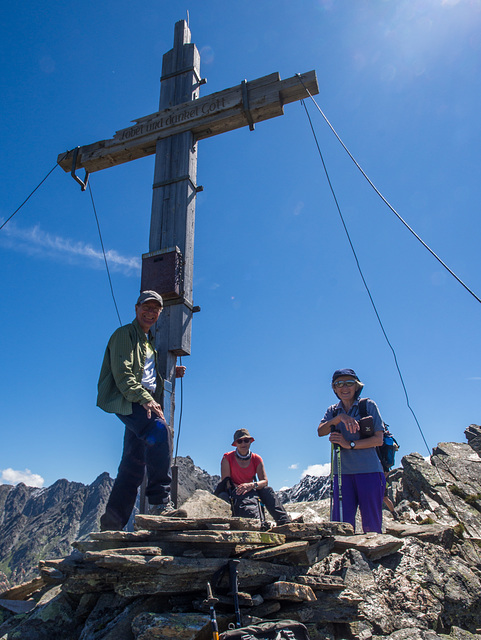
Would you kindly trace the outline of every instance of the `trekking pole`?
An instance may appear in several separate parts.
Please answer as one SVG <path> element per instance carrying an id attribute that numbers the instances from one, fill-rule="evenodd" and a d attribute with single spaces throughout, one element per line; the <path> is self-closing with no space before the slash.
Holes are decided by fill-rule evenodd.
<path id="1" fill-rule="evenodd" d="M 332 443 L 331 456 L 331 474 L 332 472 L 332 465 L 334 454 L 336 458 L 336 462 L 338 482 L 338 491 L 339 513 L 340 522 L 343 522 L 343 516 L 342 493 L 342 485 L 341 462 L 341 448 L 339 444 Z M 337 431 L 334 425 L 331 428 L 331 432 Z M 333 490 L 331 493 L 331 501 L 332 499 Z M 332 479 L 332 488 L 334 483 Z M 331 512 L 331 519 L 332 517 L 332 510 Z"/>
<path id="2" fill-rule="evenodd" d="M 258 490 L 256 489 L 254 490 L 257 503 L 260 523 L 261 525 L 261 530 L 269 530 L 269 525 L 266 520 L 263 502 L 258 494 Z M 257 481 L 257 476 L 254 477 L 255 484 Z"/>
<path id="3" fill-rule="evenodd" d="M 329 513 L 330 511 L 330 516 L 331 522 L 333 519 L 333 504 L 334 482 L 334 446 L 331 442 L 331 456 L 330 479 L 330 508 Z"/>
<path id="4" fill-rule="evenodd" d="M 340 522 L 343 522 L 343 514 L 342 491 L 342 484 L 341 461 L 341 449 L 340 445 L 336 445 L 335 447 L 337 454 L 337 461 L 338 481 L 339 503 L 339 510 Z"/>
<path id="5" fill-rule="evenodd" d="M 260 526 L 262 531 L 267 531 L 270 527 L 269 523 L 267 521 L 265 516 L 264 505 L 259 497 L 257 496 L 258 509 L 259 513 Z"/>
<path id="6" fill-rule="evenodd" d="M 231 508 L 232 517 L 236 516 L 235 504 L 235 500 L 234 496 L 235 492 L 235 488 L 230 478 L 226 478 L 226 487 L 229 498 L 229 500 Z"/>
<path id="7" fill-rule="evenodd" d="M 209 606 L 213 640 L 219 640 L 219 635 L 217 621 L 216 619 L 215 606 L 218 602 L 218 598 L 214 597 L 212 591 L 211 586 L 209 582 L 207 582 L 207 599 L 204 600 L 204 604 Z"/>
<path id="8" fill-rule="evenodd" d="M 242 626 L 240 612 L 239 604 L 238 583 L 238 577 L 237 566 L 241 560 L 235 559 L 229 560 L 229 569 L 230 583 L 231 591 L 233 595 L 235 612 L 236 620 L 236 628 L 240 628 Z"/>

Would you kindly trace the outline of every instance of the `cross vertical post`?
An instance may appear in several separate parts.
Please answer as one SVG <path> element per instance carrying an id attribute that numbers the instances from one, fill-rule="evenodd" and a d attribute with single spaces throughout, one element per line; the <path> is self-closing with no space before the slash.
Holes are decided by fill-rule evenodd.
<path id="1" fill-rule="evenodd" d="M 149 249 L 151 253 L 161 251 L 169 253 L 178 248 L 182 274 L 181 297 L 164 300 L 164 309 L 155 328 L 155 344 L 159 357 L 158 361 L 159 373 L 165 381 L 163 402 L 165 414 L 170 417 L 169 424 L 173 427 L 175 400 L 175 371 L 178 356 L 190 355 L 191 348 L 192 294 L 194 235 L 197 163 L 197 144 L 191 131 L 186 131 L 157 141 L 154 174 Z M 159 111 L 199 98 L 200 82 L 200 56 L 195 44 L 191 43 L 191 33 L 186 23 L 183 19 L 175 24 L 174 45 L 163 57 Z"/>
<path id="2" fill-rule="evenodd" d="M 315 70 L 282 80 L 277 72 L 199 98 L 199 89 L 204 82 L 200 76 L 200 55 L 191 37 L 187 23 L 182 20 L 175 24 L 174 47 L 163 56 L 159 111 L 134 119 L 134 124 L 115 132 L 112 138 L 75 148 L 58 155 L 58 164 L 82 186 L 86 185 L 75 175 L 78 169 L 84 168 L 87 174 L 156 153 L 155 162 L 149 246 L 149 253 L 143 255 L 141 290 L 153 289 L 163 296 L 164 309 L 154 329 L 158 371 L 164 380 L 162 404 L 167 423 L 173 428 L 175 403 L 175 378 L 177 357 L 190 354 L 192 315 L 196 309 L 193 305 L 193 260 L 196 193 L 202 189 L 196 185 L 198 141 L 246 126 L 253 130 L 255 124 L 284 114 L 284 105 L 317 94 L 319 90 Z M 176 486 L 174 465 L 172 491 L 174 503 Z"/>

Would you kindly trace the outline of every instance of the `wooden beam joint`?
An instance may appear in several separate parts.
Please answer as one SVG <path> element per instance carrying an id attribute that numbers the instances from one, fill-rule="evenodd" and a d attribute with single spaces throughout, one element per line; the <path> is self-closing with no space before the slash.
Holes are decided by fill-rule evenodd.
<path id="1" fill-rule="evenodd" d="M 152 187 L 154 189 L 163 187 L 185 181 L 188 181 L 195 193 L 200 192 L 198 191 L 203 191 L 203 187 L 195 185 L 189 175 L 185 175 L 154 183 Z"/>
<path id="2" fill-rule="evenodd" d="M 246 79 L 244 79 L 241 84 L 242 88 L 242 105 L 250 131 L 254 131 L 255 127 L 251 111 L 250 110 L 249 103 L 248 88 L 248 84 Z"/>
<path id="3" fill-rule="evenodd" d="M 189 72 L 193 73 L 197 81 L 200 85 L 206 84 L 207 80 L 200 77 L 195 67 L 191 66 L 192 67 L 187 67 L 161 76 L 160 80 L 161 82 Z"/>

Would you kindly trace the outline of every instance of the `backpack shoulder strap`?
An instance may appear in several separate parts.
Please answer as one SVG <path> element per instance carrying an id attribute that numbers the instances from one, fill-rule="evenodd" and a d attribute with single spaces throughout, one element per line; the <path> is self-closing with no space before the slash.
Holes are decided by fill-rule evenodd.
<path id="1" fill-rule="evenodd" d="M 364 398 L 360 400 L 359 401 L 359 410 L 361 418 L 367 417 L 368 413 L 367 412 L 367 404 L 368 398 Z"/>

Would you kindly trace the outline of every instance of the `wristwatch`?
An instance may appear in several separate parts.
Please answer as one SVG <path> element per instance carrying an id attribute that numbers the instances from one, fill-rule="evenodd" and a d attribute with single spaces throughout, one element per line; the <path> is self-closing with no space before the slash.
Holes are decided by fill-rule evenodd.
<path id="1" fill-rule="evenodd" d="M 356 441 L 350 441 L 350 445 L 351 449 L 354 449 L 356 444 Z"/>

